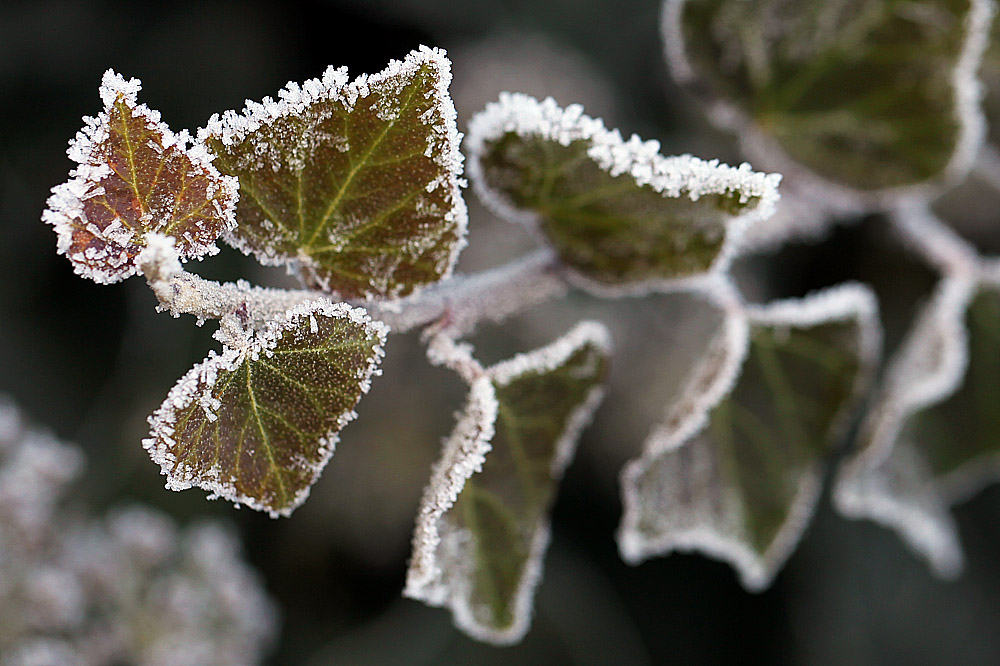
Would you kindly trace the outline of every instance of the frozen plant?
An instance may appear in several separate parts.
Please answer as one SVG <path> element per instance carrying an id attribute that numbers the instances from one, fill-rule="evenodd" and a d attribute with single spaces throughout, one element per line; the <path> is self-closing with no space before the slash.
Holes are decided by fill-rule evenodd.
<path id="1" fill-rule="evenodd" d="M 5 666 L 107 666 L 124 663 L 140 666 L 244 666 L 259 662 L 275 638 L 277 613 L 256 575 L 242 560 L 238 541 L 228 528 L 210 521 L 181 529 L 163 513 L 141 505 L 118 507 L 102 517 L 91 517 L 67 501 L 67 486 L 81 475 L 84 460 L 80 450 L 24 423 L 17 408 L 6 398 L 0 400 L 0 665 Z"/>
<path id="2" fill-rule="evenodd" d="M 979 72 L 989 40 L 994 1 L 666 0 L 662 16 L 667 58 L 674 77 L 705 99 L 710 119 L 735 132 L 759 170 L 686 155 L 663 156 L 658 143 L 622 134 L 573 106 L 507 92 L 469 120 L 464 149 L 449 91 L 450 63 L 442 50 L 421 47 L 377 74 L 351 78 L 343 67 L 210 119 L 197 132 L 175 132 L 139 100 L 140 84 L 108 70 L 99 89 L 104 108 L 71 142 L 69 155 L 77 164 L 68 182 L 54 188 L 43 216 L 77 274 L 103 284 L 143 274 L 164 312 L 220 322 L 215 338 L 223 345 L 181 378 L 152 416 L 144 446 L 174 491 L 194 487 L 276 517 L 289 515 L 305 501 L 375 376 L 390 333 L 422 332 L 430 362 L 451 369 L 469 385 L 468 398 L 434 468 L 416 519 L 405 595 L 451 609 L 457 625 L 475 638 L 499 644 L 517 643 L 528 629 L 548 538 L 549 511 L 578 439 L 602 399 L 613 344 L 605 325 L 585 321 L 551 344 L 486 368 L 466 339 L 481 327 L 575 292 L 599 299 L 641 298 L 666 291 L 690 294 L 720 315 L 679 391 L 621 476 L 625 512 L 617 537 L 622 557 L 632 563 L 675 550 L 696 549 L 732 563 L 748 590 L 766 588 L 795 547 L 815 511 L 825 471 L 860 417 L 860 436 L 835 482 L 834 501 L 844 515 L 875 518 L 896 528 L 944 575 L 958 573 L 962 555 L 947 506 L 987 478 L 1000 449 L 982 398 L 959 390 L 972 353 L 987 373 L 1000 370 L 984 339 L 997 335 L 1000 271 L 933 214 L 932 203 L 974 167 L 992 174 Z M 861 283 L 838 285 L 799 299 L 750 304 L 729 274 L 733 260 L 803 235 L 817 236 L 835 220 L 878 213 L 943 276 L 941 287 L 879 385 L 883 333 L 873 291 Z M 542 246 L 524 258 L 475 275 L 452 275 L 467 229 L 463 170 L 480 200 L 497 215 L 528 226 Z M 181 264 L 217 252 L 219 239 L 268 266 L 283 266 L 302 281 L 300 290 L 206 281 Z M 939 435 L 965 418 L 975 437 Z M 858 412 L 875 385 L 875 398 L 864 417 Z M 986 390 L 977 370 L 968 391 Z"/>

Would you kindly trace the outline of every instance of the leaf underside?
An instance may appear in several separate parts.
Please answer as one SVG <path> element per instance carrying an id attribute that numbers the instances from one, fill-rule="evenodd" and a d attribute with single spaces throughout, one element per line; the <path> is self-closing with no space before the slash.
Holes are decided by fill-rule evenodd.
<path id="1" fill-rule="evenodd" d="M 961 120 L 957 116 L 953 73 L 966 39 L 970 0 L 848 0 L 831 4 L 825 0 L 741 2 L 730 0 L 687 0 L 683 6 L 682 26 L 687 58 L 707 89 L 718 98 L 744 112 L 762 132 L 773 137 L 785 153 L 814 172 L 834 182 L 865 191 L 920 183 L 940 175 L 950 160 L 959 140 Z"/>
<path id="2" fill-rule="evenodd" d="M 240 225 L 227 239 L 246 253 L 253 252 L 264 264 L 296 263 L 308 285 L 349 298 L 371 297 L 396 298 L 448 276 L 463 241 L 466 214 L 456 180 L 460 165 L 452 102 L 443 89 L 450 77 L 447 60 L 428 50 L 415 53 L 382 74 L 348 85 L 345 74 L 330 69 L 324 77 L 325 92 L 306 95 L 302 107 L 262 120 L 228 135 L 223 125 L 246 120 L 227 113 L 222 125 L 210 126 L 202 138 L 214 154 L 220 171 L 240 177 L 242 196 L 238 210 Z"/>
<path id="3" fill-rule="evenodd" d="M 186 147 L 187 135 L 175 136 L 159 120 L 159 114 L 135 103 L 135 93 L 112 89 L 101 91 L 114 97 L 97 119 L 91 119 L 74 143 L 70 153 L 81 162 L 72 181 L 54 189 L 44 218 L 59 232 L 59 251 L 69 257 L 77 273 L 101 283 L 116 282 L 137 273 L 136 258 L 146 244 L 146 235 L 154 231 L 174 238 L 176 249 L 182 260 L 216 252 L 214 242 L 232 223 L 237 190 L 235 182 L 220 175 L 203 156 L 193 157 Z M 105 76 L 105 88 L 112 85 L 125 82 L 110 73 Z"/>
<path id="4" fill-rule="evenodd" d="M 494 141 L 486 141 L 480 159 L 484 183 L 519 208 L 537 213 L 539 228 L 566 264 L 599 283 L 613 285 L 677 278 L 708 271 L 724 246 L 728 223 L 741 212 L 754 209 L 760 197 L 743 197 L 739 191 L 703 195 L 695 202 L 688 195 L 668 196 L 648 184 L 640 184 L 630 172 L 613 176 L 587 154 L 592 142 L 580 139 L 566 145 L 538 136 L 523 136 L 510 131 Z"/>
<path id="5" fill-rule="evenodd" d="M 347 307 L 318 302 L 313 307 L 296 309 L 282 325 L 256 338 L 245 351 L 226 349 L 221 356 L 212 355 L 182 378 L 150 420 L 152 437 L 143 443 L 168 479 L 168 487 L 178 491 L 196 485 L 226 499 L 277 515 L 287 515 L 302 502 L 332 454 L 341 428 L 355 416 L 353 410 L 366 389 L 382 353 L 383 330 Z"/>
<path id="6" fill-rule="evenodd" d="M 698 549 L 736 564 L 747 589 L 761 589 L 769 583 L 801 533 L 817 499 L 823 465 L 831 451 L 836 427 L 853 400 L 861 368 L 858 321 L 843 320 L 802 327 L 753 325 L 750 350 L 737 383 L 729 395 L 710 412 L 708 424 L 694 438 L 647 461 L 640 459 L 626 468 L 624 491 L 630 505 L 620 537 L 624 556 L 632 562 L 674 550 Z"/>
<path id="7" fill-rule="evenodd" d="M 548 516 L 564 466 L 571 460 L 579 432 L 595 408 L 608 367 L 607 349 L 604 341 L 577 335 L 572 348 L 559 351 L 568 353 L 554 364 L 534 361 L 552 353 L 555 346 L 506 363 L 528 360 L 509 375 L 502 364 L 489 370 L 498 405 L 491 446 L 482 468 L 467 479 L 454 504 L 440 517 L 441 542 L 435 555 L 440 578 L 423 590 L 408 590 L 408 595 L 451 606 L 458 626 L 478 639 L 505 645 L 520 640 L 529 627 L 533 592 L 539 578 L 548 535 Z"/>

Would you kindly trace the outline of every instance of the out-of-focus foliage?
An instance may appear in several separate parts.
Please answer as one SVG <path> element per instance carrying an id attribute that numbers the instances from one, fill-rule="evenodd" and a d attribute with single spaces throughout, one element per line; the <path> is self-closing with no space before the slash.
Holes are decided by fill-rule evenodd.
<path id="1" fill-rule="evenodd" d="M 243 562 L 237 535 L 222 524 L 207 521 L 181 529 L 164 513 L 138 504 L 116 508 L 103 517 L 90 517 L 71 501 L 67 485 L 82 478 L 84 458 L 81 451 L 23 423 L 16 407 L 5 398 L 0 399 L 0 663 L 4 666 L 110 666 L 125 663 L 141 666 L 201 666 L 210 663 L 222 666 L 242 666 L 259 663 L 276 636 L 276 609 L 261 587 L 258 575 Z"/>
<path id="2" fill-rule="evenodd" d="M 699 77 L 716 102 L 738 110 L 754 128 L 771 139 L 790 158 L 832 182 L 865 191 L 912 185 L 940 177 L 961 149 L 966 169 L 971 158 L 966 117 L 976 112 L 969 92 L 974 80 L 966 50 L 973 47 L 969 36 L 988 27 L 975 0 L 859 0 L 800 2 L 777 0 L 750 3 L 727 0 L 669 0 L 665 14 L 668 52 L 675 56 L 674 69 L 683 78 Z"/>

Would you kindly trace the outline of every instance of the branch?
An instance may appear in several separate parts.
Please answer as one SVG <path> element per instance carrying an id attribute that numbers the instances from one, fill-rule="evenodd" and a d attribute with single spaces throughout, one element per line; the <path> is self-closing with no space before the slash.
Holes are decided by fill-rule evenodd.
<path id="1" fill-rule="evenodd" d="M 901 201 L 889 214 L 897 232 L 905 244 L 922 256 L 928 263 L 946 275 L 967 275 L 975 272 L 980 263 L 976 250 L 936 216 L 930 209 L 926 201 L 919 199 Z"/>
<path id="2" fill-rule="evenodd" d="M 568 290 L 568 284 L 558 258 L 550 249 L 537 251 L 500 267 L 468 276 L 458 276 L 428 288 L 418 294 L 397 301 L 352 303 L 366 308 L 372 317 L 383 321 L 395 332 L 403 333 L 444 319 L 448 333 L 457 337 L 470 334 L 481 321 L 499 322 L 534 305 L 563 296 Z M 331 297 L 326 293 L 308 290 L 289 290 L 258 287 L 241 280 L 235 283 L 222 283 L 206 280 L 182 269 L 171 239 L 158 234 L 150 234 L 146 248 L 139 256 L 139 267 L 158 300 L 160 309 L 168 311 L 176 318 L 185 313 L 196 316 L 200 323 L 208 319 L 222 319 L 229 315 L 245 316 L 256 328 L 305 301 Z"/>

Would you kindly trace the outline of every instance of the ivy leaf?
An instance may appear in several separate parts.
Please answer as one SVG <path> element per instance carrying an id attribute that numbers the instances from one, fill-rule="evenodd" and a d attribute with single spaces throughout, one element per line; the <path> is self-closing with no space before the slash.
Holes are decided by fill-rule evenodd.
<path id="1" fill-rule="evenodd" d="M 985 0 L 857 0 L 833 4 L 820 0 L 803 1 L 667 0 L 662 19 L 667 56 L 675 77 L 706 96 L 717 121 L 740 131 L 748 149 L 771 168 L 789 173 L 789 158 L 829 181 L 865 193 L 964 174 L 978 150 L 982 128 L 976 74 L 988 34 L 993 4 Z"/>
<path id="2" fill-rule="evenodd" d="M 840 512 L 851 517 L 872 519 L 893 529 L 943 577 L 953 577 L 962 570 L 963 556 L 956 525 L 948 509 L 996 478 L 1000 462 L 1000 415 L 996 408 L 996 379 L 1000 370 L 1000 285 L 991 281 L 977 284 L 964 277 L 946 278 L 922 314 L 905 347 L 893 362 L 881 394 L 862 430 L 859 451 L 844 466 L 838 477 L 835 499 Z"/>
<path id="3" fill-rule="evenodd" d="M 345 298 L 397 298 L 449 276 L 464 241 L 467 215 L 459 187 L 462 164 L 454 107 L 447 90 L 451 78 L 450 64 L 443 51 L 424 47 L 375 75 L 361 76 L 348 84 L 347 68 L 329 68 L 321 78 L 287 86 L 276 100 L 265 98 L 262 103 L 248 102 L 242 115 L 232 111 L 213 117 L 199 135 L 222 171 L 239 177 L 243 194 L 238 210 L 240 225 L 225 240 L 268 265 L 295 264 L 308 284 Z"/>
<path id="4" fill-rule="evenodd" d="M 189 147 L 190 138 L 185 131 L 175 135 L 160 119 L 160 113 L 136 102 L 141 83 L 136 79 L 126 81 L 110 69 L 104 73 L 100 93 L 105 109 L 95 118 L 84 118 L 86 124 L 69 146 L 68 155 L 79 164 L 67 182 L 54 188 L 41 219 L 54 227 L 58 235 L 57 250 L 69 258 L 76 273 L 100 283 L 117 282 L 138 273 L 136 258 L 145 246 L 147 234 L 155 232 L 174 237 L 180 259 L 198 258 L 219 251 L 214 242 L 225 230 L 234 228 L 238 186 L 237 179 L 220 175 L 202 147 Z"/>
<path id="5" fill-rule="evenodd" d="M 167 479 L 166 487 L 176 491 L 198 486 L 217 496 L 275 516 L 287 516 L 304 501 L 332 454 L 341 429 L 356 416 L 354 408 L 367 389 L 380 361 L 387 328 L 369 318 L 364 310 L 320 300 L 302 304 L 271 324 L 263 333 L 253 334 L 241 348 L 224 348 L 222 355 L 211 354 L 180 379 L 150 419 L 151 436 L 142 443 Z"/>
<path id="6" fill-rule="evenodd" d="M 567 265 L 576 270 L 586 286 L 602 291 L 635 290 L 649 283 L 674 280 L 725 268 L 737 236 L 749 222 L 768 216 L 774 208 L 780 176 L 753 172 L 747 164 L 736 168 L 687 156 L 665 158 L 659 155 L 659 143 L 633 137 L 625 143 L 617 130 L 608 131 L 600 119 L 587 118 L 579 104 L 562 109 L 550 98 L 542 102 L 521 94 L 505 94 L 470 121 L 467 149 L 470 156 L 470 176 L 479 197 L 499 215 L 535 225 Z"/>
<path id="7" fill-rule="evenodd" d="M 414 536 L 414 550 L 404 594 L 432 605 L 451 607 L 456 625 L 475 638 L 497 644 L 518 643 L 529 627 L 533 592 L 541 577 L 542 559 L 549 540 L 548 514 L 555 497 L 557 482 L 574 454 L 577 439 L 602 397 L 610 343 L 605 327 L 586 321 L 551 345 L 488 368 L 471 385 L 467 405 L 445 447 L 423 497 Z"/>
<path id="8" fill-rule="evenodd" d="M 685 395 L 716 394 L 718 398 L 699 413 L 683 400 L 647 442 L 643 456 L 626 465 L 622 477 L 625 510 L 617 539 L 623 559 L 632 564 L 676 550 L 697 550 L 735 565 L 747 590 L 765 589 L 794 548 L 812 515 L 820 491 L 823 468 L 875 365 L 880 339 L 873 295 L 858 285 L 846 285 L 799 300 L 781 301 L 731 317 L 743 318 L 750 344 L 738 378 L 723 395 L 729 371 L 695 372 Z M 736 321 L 728 338 L 738 343 L 741 324 Z M 709 368 L 725 367 L 729 362 L 710 359 Z M 743 351 L 728 351 L 738 360 Z"/>

